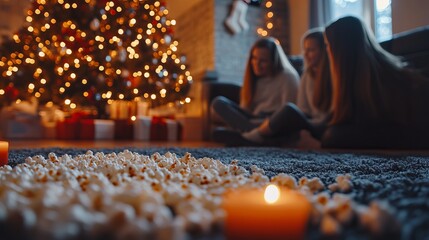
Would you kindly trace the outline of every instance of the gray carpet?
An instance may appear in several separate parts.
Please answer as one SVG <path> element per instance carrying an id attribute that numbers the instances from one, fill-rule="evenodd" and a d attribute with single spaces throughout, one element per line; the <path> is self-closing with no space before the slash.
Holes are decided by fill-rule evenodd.
<path id="1" fill-rule="evenodd" d="M 304 177 L 318 177 L 325 183 L 333 183 L 337 174 L 351 173 L 354 186 L 351 194 L 356 202 L 367 204 L 373 200 L 385 200 L 394 207 L 397 218 L 402 224 L 402 232 L 394 237 L 401 239 L 429 239 L 429 154 L 403 154 L 397 153 L 393 154 L 367 153 L 336 153 L 312 151 L 303 151 L 280 148 L 259 148 L 255 147 L 241 148 L 131 148 L 103 149 L 90 149 L 94 151 L 116 152 L 126 149 L 148 155 L 157 152 L 164 154 L 168 151 L 181 155 L 190 152 L 195 158 L 206 157 L 218 159 L 225 163 L 235 159 L 239 160 L 239 164 L 248 169 L 252 165 L 256 165 L 264 169 L 267 176 L 271 177 L 283 172 L 292 175 L 297 178 Z M 89 149 L 73 149 L 51 148 L 49 149 L 11 150 L 9 154 L 10 165 L 15 165 L 24 161 L 26 157 L 40 154 L 46 156 L 50 152 L 54 152 L 58 155 L 67 154 L 74 155 L 84 153 Z M 367 239 L 372 237 L 351 225 L 340 238 L 355 239 Z M 320 238 L 317 233 L 309 233 L 308 239 Z"/>

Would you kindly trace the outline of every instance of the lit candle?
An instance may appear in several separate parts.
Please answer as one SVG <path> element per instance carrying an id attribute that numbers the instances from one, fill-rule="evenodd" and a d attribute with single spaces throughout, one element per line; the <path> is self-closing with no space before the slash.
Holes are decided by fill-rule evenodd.
<path id="1" fill-rule="evenodd" d="M 225 224 L 227 239 L 304 239 L 306 228 L 311 208 L 311 206 L 307 198 L 299 192 L 287 189 L 280 189 L 274 185 L 270 185 L 265 189 L 237 189 L 226 194 L 224 200 L 224 208 L 227 214 Z"/>
<path id="2" fill-rule="evenodd" d="M 5 141 L 0 141 L 0 166 L 7 165 L 8 163 L 8 151 L 9 143 Z"/>

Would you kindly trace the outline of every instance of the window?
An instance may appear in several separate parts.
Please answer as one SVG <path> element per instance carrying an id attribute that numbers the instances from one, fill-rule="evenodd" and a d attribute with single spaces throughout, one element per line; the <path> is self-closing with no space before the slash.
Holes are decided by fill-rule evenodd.
<path id="1" fill-rule="evenodd" d="M 375 0 L 371 1 L 363 0 L 331 0 L 331 15 L 333 20 L 341 17 L 347 15 L 351 15 L 356 16 L 361 18 L 368 23 L 369 26 L 372 26 L 377 40 L 381 41 L 386 40 L 391 38 L 392 34 L 391 2 L 391 0 Z M 369 2 L 373 2 L 373 6 L 368 5 Z M 367 14 L 368 12 L 373 14 Z"/>
<path id="2" fill-rule="evenodd" d="M 333 19 L 337 19 L 343 16 L 347 15 L 351 15 L 359 17 L 362 17 L 364 8 L 363 7 L 363 1 L 357 0 L 332 0 L 331 9 L 332 17 Z"/>
<path id="3" fill-rule="evenodd" d="M 392 13 L 391 6 L 391 0 L 376 0 L 375 3 L 375 32 L 376 38 L 380 41 L 386 40 L 391 38 L 392 36 L 392 22 L 391 11 Z"/>

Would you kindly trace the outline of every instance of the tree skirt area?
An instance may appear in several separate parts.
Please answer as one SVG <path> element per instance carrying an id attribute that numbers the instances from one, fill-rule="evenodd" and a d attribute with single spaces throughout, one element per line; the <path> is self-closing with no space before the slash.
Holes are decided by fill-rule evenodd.
<path id="1" fill-rule="evenodd" d="M 9 151 L 9 166 L 0 168 L 0 236 L 16 239 L 225 239 L 223 222 L 226 213 L 222 211 L 222 197 L 225 190 L 246 186 L 256 188 L 265 186 L 270 182 L 285 187 L 297 189 L 308 197 L 313 207 L 305 239 L 345 238 L 350 239 L 394 238 L 399 239 L 426 239 L 429 235 L 429 158 L 422 154 L 338 153 L 322 151 L 304 151 L 279 148 L 246 147 L 238 148 L 132 148 L 98 149 L 50 148 Z"/>

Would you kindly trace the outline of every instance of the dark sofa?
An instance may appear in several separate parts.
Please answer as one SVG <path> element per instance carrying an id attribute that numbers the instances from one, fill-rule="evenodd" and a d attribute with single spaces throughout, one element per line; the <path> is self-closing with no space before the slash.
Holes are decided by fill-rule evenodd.
<path id="1" fill-rule="evenodd" d="M 429 77 L 429 25 L 417 28 L 408 31 L 396 34 L 389 40 L 380 43 L 383 48 L 395 55 L 402 56 L 409 64 L 409 66 L 416 69 L 424 75 Z M 214 129 L 223 125 L 210 111 L 210 104 L 212 99 L 217 96 L 224 96 L 234 101 L 239 102 L 239 97 L 240 85 L 211 79 L 203 82 L 203 99 L 204 137 L 205 140 L 211 140 L 211 135 Z M 337 141 L 333 138 L 339 129 L 333 129 L 336 131 L 328 131 L 326 135 L 322 140 L 322 147 L 330 148 L 331 147 L 337 147 Z M 303 66 L 302 56 L 289 56 L 290 61 L 301 75 Z M 375 132 L 371 142 L 370 140 L 367 147 L 380 148 L 384 147 L 378 143 L 378 138 L 385 134 L 381 132 Z M 353 145 L 353 141 L 349 142 L 345 142 L 341 147 L 348 148 Z M 341 137 L 349 138 L 347 134 L 353 134 L 348 132 Z M 417 148 L 424 148 L 429 145 L 424 144 Z M 410 141 L 412 147 L 414 141 Z M 390 147 L 394 147 L 395 143 Z"/>
<path id="2" fill-rule="evenodd" d="M 399 33 L 394 35 L 392 39 L 380 43 L 383 48 L 393 54 L 398 56 L 402 56 L 410 65 L 410 67 L 416 68 L 425 76 L 429 77 L 429 25 L 410 30 L 405 32 Z"/>

